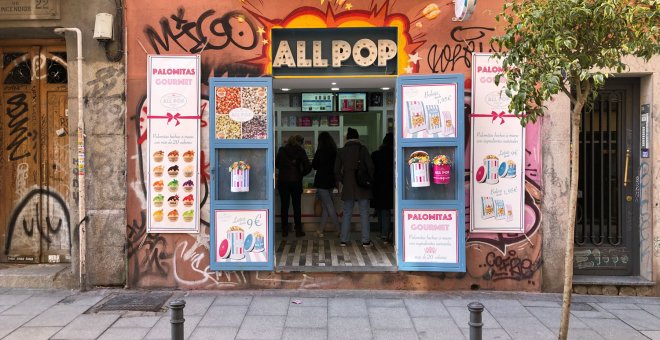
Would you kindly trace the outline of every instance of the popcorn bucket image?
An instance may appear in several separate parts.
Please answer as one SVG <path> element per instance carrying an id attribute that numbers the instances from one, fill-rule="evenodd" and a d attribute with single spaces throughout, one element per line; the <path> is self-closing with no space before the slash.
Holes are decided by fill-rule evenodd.
<path id="1" fill-rule="evenodd" d="M 436 184 L 447 184 L 450 182 L 451 178 L 451 166 L 447 164 L 445 165 L 438 165 L 434 164 L 433 167 L 433 182 Z"/>
<path id="2" fill-rule="evenodd" d="M 507 170 L 507 177 L 514 178 L 512 177 L 516 177 L 516 165 L 515 161 L 511 160 L 510 160 L 508 161 L 507 162 L 508 165 Z"/>
<path id="3" fill-rule="evenodd" d="M 245 258 L 244 249 L 244 232 L 242 228 L 234 226 L 230 228 L 227 232 L 227 237 L 229 241 L 230 254 L 229 257 L 230 259 L 239 260 Z"/>
<path id="4" fill-rule="evenodd" d="M 228 168 L 231 174 L 231 192 L 249 192 L 249 175 L 251 166 L 247 163 L 243 161 L 235 162 Z"/>
<path id="5" fill-rule="evenodd" d="M 430 182 L 429 167 L 430 160 L 428 155 L 429 154 L 423 151 L 416 151 L 411 154 L 408 162 L 410 167 L 411 179 L 411 187 L 426 187 L 430 186 Z"/>
<path id="6" fill-rule="evenodd" d="M 489 184 L 495 184 L 499 182 L 498 170 L 499 164 L 499 159 L 494 155 L 489 155 L 484 158 L 484 167 L 486 171 L 486 178 L 485 182 Z"/>

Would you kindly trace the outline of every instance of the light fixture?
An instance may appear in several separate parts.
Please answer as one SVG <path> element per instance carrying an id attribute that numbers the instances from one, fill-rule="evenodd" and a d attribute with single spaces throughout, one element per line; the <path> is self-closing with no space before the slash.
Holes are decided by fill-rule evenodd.
<path id="1" fill-rule="evenodd" d="M 282 91 L 286 92 L 290 90 L 289 88 L 281 88 Z"/>
<path id="2" fill-rule="evenodd" d="M 332 86 L 331 91 L 338 91 L 341 90 L 337 87 L 333 87 Z"/>
<path id="3" fill-rule="evenodd" d="M 390 87 L 381 87 L 381 90 L 386 91 L 390 90 Z"/>
<path id="4" fill-rule="evenodd" d="M 335 82 L 331 82 L 331 86 L 332 84 L 333 86 L 338 84 Z"/>

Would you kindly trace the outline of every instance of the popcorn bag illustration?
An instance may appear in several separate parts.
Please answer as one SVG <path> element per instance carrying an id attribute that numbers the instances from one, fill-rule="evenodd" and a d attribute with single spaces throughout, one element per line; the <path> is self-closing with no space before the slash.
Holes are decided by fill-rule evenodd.
<path id="1" fill-rule="evenodd" d="M 245 239 L 244 236 L 244 230 L 240 227 L 236 226 L 232 226 L 227 232 L 227 238 L 229 241 L 229 258 L 235 260 L 240 260 L 245 257 L 244 250 L 244 243 Z"/>
<path id="2" fill-rule="evenodd" d="M 427 123 L 423 103 L 419 101 L 407 101 L 406 103 L 408 110 L 408 133 L 413 133 L 428 129 L 427 128 Z"/>
<path id="3" fill-rule="evenodd" d="M 497 156 L 493 155 L 488 155 L 484 158 L 485 178 L 485 182 L 489 184 L 497 184 L 499 181 L 498 170 L 499 164 L 499 160 Z"/>
<path id="4" fill-rule="evenodd" d="M 433 182 L 436 184 L 448 184 L 451 179 L 451 163 L 449 159 L 446 155 L 437 155 L 433 160 Z"/>
<path id="5" fill-rule="evenodd" d="M 409 163 L 411 176 L 411 187 L 426 187 L 430 186 L 429 166 L 430 160 L 427 152 L 421 151 L 415 151 L 410 155 L 408 163 Z"/>
<path id="6" fill-rule="evenodd" d="M 249 192 L 249 175 L 251 166 L 247 162 L 241 161 L 233 162 L 229 169 L 230 174 L 231 172 L 231 192 Z"/>

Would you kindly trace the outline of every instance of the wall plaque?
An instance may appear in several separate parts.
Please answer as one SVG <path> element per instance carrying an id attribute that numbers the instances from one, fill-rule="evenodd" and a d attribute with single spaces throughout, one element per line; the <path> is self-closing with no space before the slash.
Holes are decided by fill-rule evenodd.
<path id="1" fill-rule="evenodd" d="M 0 20 L 52 19 L 60 19 L 60 0 L 0 0 Z"/>

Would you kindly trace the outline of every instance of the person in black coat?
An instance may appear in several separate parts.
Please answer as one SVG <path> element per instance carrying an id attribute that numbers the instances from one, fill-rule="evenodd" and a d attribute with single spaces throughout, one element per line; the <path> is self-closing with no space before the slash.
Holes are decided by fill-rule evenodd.
<path id="1" fill-rule="evenodd" d="M 371 156 L 375 168 L 372 205 L 375 209 L 380 229 L 380 238 L 386 242 L 390 242 L 392 237 L 391 211 L 394 207 L 394 137 L 392 133 L 387 133 L 384 138 L 382 144 L 379 149 L 373 152 Z"/>
<path id="2" fill-rule="evenodd" d="M 337 153 L 337 146 L 331 135 L 326 131 L 319 133 L 318 140 L 318 147 L 311 165 L 316 171 L 314 182 L 314 186 L 316 189 L 316 197 L 320 200 L 322 208 L 321 218 L 318 232 L 320 237 L 323 237 L 324 230 L 328 217 L 333 222 L 336 230 L 340 230 L 339 222 L 336 213 L 336 211 L 332 197 L 332 191 L 336 186 L 336 182 L 334 174 L 334 166 Z"/>
<path id="3" fill-rule="evenodd" d="M 288 222 L 289 200 L 293 202 L 294 224 L 297 238 L 306 235 L 302 229 L 301 214 L 302 180 L 304 176 L 311 172 L 312 167 L 305 151 L 302 147 L 302 136 L 296 135 L 289 138 L 287 144 L 279 149 L 276 158 L 276 168 L 279 169 L 277 186 L 280 197 L 280 209 L 282 228 L 282 237 L 288 237 Z"/>

